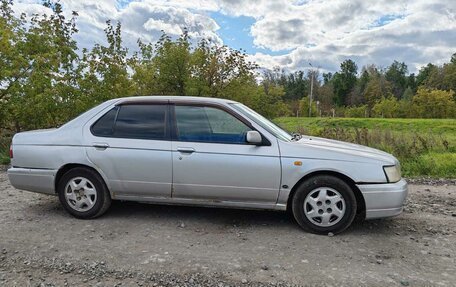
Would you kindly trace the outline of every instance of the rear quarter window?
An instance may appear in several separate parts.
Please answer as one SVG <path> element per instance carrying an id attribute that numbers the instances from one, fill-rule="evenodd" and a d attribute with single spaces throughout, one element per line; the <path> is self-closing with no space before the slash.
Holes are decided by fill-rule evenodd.
<path id="1" fill-rule="evenodd" d="M 97 136 L 111 136 L 113 133 L 115 118 L 119 107 L 115 107 L 109 111 L 99 119 L 94 124 L 91 129 L 92 133 Z"/>

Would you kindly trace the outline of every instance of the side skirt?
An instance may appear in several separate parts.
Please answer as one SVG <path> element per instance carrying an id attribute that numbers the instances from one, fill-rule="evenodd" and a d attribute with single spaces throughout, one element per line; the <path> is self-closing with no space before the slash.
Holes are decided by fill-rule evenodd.
<path id="1" fill-rule="evenodd" d="M 159 204 L 174 205 L 197 206 L 212 207 L 229 208 L 240 209 L 273 210 L 277 210 L 286 211 L 286 205 L 280 204 L 251 203 L 227 201 L 207 200 L 183 199 L 169 198 L 159 197 L 127 196 L 121 195 L 123 196 L 116 196 L 115 199 L 117 200 L 132 201 L 146 203 Z"/>

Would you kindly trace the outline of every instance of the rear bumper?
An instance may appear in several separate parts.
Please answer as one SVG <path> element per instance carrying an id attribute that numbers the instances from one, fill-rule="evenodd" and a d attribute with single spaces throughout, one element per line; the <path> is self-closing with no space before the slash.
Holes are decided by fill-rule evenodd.
<path id="1" fill-rule="evenodd" d="M 366 219 L 371 219 L 389 217 L 399 215 L 403 210 L 404 202 L 408 193 L 408 189 L 407 182 L 402 178 L 398 183 L 376 184 L 359 184 L 357 186 L 363 195 L 366 206 Z"/>
<path id="2" fill-rule="evenodd" d="M 55 189 L 54 182 L 56 171 L 47 169 L 35 169 L 21 168 L 11 167 L 7 172 L 11 185 L 17 189 L 35 192 L 47 194 L 55 195 Z"/>

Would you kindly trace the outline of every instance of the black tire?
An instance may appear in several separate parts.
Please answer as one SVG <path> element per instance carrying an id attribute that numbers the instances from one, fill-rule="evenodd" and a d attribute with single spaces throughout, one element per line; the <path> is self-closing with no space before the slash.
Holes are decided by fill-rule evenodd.
<path id="1" fill-rule="evenodd" d="M 92 219 L 100 216 L 107 211 L 111 204 L 111 198 L 108 189 L 105 184 L 104 181 L 98 173 L 88 168 L 79 167 L 70 170 L 63 175 L 59 181 L 57 188 L 59 199 L 66 211 L 75 217 L 81 219 Z M 69 182 L 75 178 L 79 178 L 80 177 L 88 179 L 95 188 L 96 195 L 96 199 L 93 205 L 90 209 L 83 211 L 79 211 L 77 210 L 67 202 L 65 195 L 65 188 Z"/>
<path id="2" fill-rule="evenodd" d="M 319 175 L 308 179 L 299 185 L 292 199 L 292 212 L 295 219 L 300 226 L 305 230 L 312 233 L 321 234 L 326 234 L 331 233 L 336 234 L 341 232 L 350 226 L 354 219 L 356 214 L 357 206 L 356 198 L 352 189 L 346 182 L 339 178 L 328 175 Z M 305 214 L 304 205 L 305 200 L 308 194 L 321 187 L 327 187 L 339 192 L 345 203 L 345 212 L 341 217 L 338 222 L 331 226 L 320 226 L 312 222 Z"/>

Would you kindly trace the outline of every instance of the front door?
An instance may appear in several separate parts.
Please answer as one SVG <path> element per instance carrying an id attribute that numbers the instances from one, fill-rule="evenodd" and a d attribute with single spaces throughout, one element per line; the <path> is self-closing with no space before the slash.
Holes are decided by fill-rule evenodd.
<path id="1" fill-rule="evenodd" d="M 92 125 L 86 136 L 89 140 L 87 150 L 88 157 L 107 177 L 108 184 L 114 195 L 125 197 L 171 197 L 172 175 L 171 142 L 168 124 L 169 106 L 165 104 L 124 104 L 113 108 Z"/>
<path id="2" fill-rule="evenodd" d="M 279 154 L 277 144 L 256 146 L 246 143 L 246 132 L 253 129 L 237 118 L 226 108 L 212 106 L 183 104 L 175 104 L 174 108 L 175 120 L 175 139 L 172 143 L 173 171 L 173 190 L 172 197 L 179 199 L 192 199 L 212 201 L 224 201 L 265 204 L 272 204 L 276 202 L 280 186 L 281 174 Z"/>

